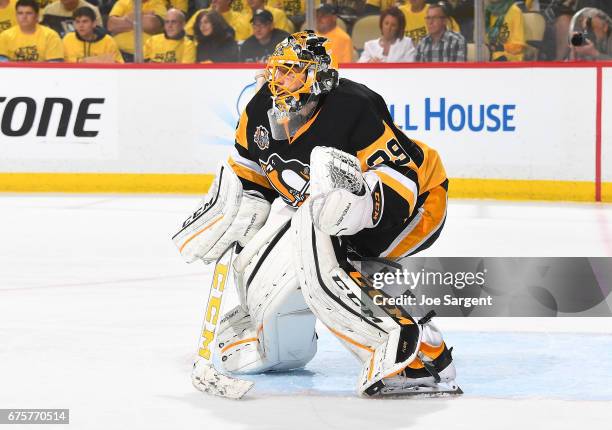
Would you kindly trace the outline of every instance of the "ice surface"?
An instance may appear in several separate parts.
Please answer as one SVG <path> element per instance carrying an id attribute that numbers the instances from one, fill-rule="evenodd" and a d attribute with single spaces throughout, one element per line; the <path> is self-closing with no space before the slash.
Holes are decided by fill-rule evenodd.
<path id="1" fill-rule="evenodd" d="M 243 402 L 206 397 L 191 386 L 189 374 L 201 324 L 210 268 L 200 264 L 184 265 L 168 237 L 197 203 L 196 197 L 4 195 L 0 199 L 0 408 L 71 408 L 71 428 L 180 429 L 196 428 L 251 429 L 371 429 L 444 428 L 487 429 L 608 427 L 612 400 L 612 322 L 607 318 L 507 319 L 490 318 L 438 319 L 449 345 L 454 345 L 459 383 L 467 394 L 459 399 L 368 400 L 354 397 L 354 384 L 359 365 L 325 329 L 320 329 L 319 353 L 307 368 L 294 374 L 255 375 L 256 386 Z M 450 201 L 448 222 L 438 242 L 424 256 L 612 256 L 612 207 L 608 205 Z"/>

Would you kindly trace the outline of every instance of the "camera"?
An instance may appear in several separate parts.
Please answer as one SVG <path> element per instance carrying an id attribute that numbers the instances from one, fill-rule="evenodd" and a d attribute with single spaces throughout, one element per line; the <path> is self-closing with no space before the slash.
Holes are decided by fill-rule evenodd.
<path id="1" fill-rule="evenodd" d="M 592 19 L 587 17 L 585 28 L 582 32 L 575 32 L 571 35 L 570 42 L 572 46 L 577 47 L 585 45 L 587 42 L 587 40 L 594 41 L 595 39 L 592 27 Z"/>
<path id="2" fill-rule="evenodd" d="M 585 31 L 581 33 L 577 32 L 573 34 L 572 35 L 570 41 L 571 45 L 575 47 L 577 47 L 585 45 L 587 40 L 589 40 Z"/>

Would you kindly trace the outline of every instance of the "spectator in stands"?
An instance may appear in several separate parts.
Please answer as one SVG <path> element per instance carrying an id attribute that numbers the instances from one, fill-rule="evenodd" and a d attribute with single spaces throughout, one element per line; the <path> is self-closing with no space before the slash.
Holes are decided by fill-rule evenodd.
<path id="1" fill-rule="evenodd" d="M 598 60 L 612 60 L 612 19 L 604 11 L 594 8 L 588 8 L 581 10 L 580 19 L 590 23 L 581 23 L 580 26 L 583 30 L 590 26 L 588 30 L 595 39 L 591 40 L 587 37 L 581 46 L 571 46 L 570 59 L 587 60 L 593 61 Z"/>
<path id="2" fill-rule="evenodd" d="M 445 11 L 447 15 L 451 18 L 449 29 L 456 32 L 460 32 L 464 37 L 467 43 L 472 43 L 474 39 L 474 0 L 448 0 L 447 5 L 449 6 Z M 453 24 L 453 21 L 457 23 L 456 28 Z"/>
<path id="3" fill-rule="evenodd" d="M 290 35 L 287 32 L 274 28 L 272 13 L 264 9 L 255 12 L 252 19 L 252 25 L 253 35 L 248 38 L 240 47 L 240 61 L 245 62 L 252 62 L 265 63 L 274 50 L 277 44 Z"/>
<path id="4" fill-rule="evenodd" d="M 376 39 L 365 42 L 363 52 L 359 60 L 360 63 L 383 62 L 410 62 L 415 61 L 416 51 L 411 39 L 404 36 L 405 26 L 405 18 L 403 13 L 396 7 L 392 7 L 382 12 L 379 22 L 379 26 L 381 31 L 381 37 Z"/>
<path id="5" fill-rule="evenodd" d="M 66 34 L 74 30 L 74 21 L 73 14 L 76 9 L 82 7 L 90 7 L 94 11 L 96 18 L 96 25 L 101 26 L 102 24 L 102 20 L 98 8 L 89 3 L 84 0 L 60 0 L 52 3 L 45 7 L 42 12 L 42 19 L 41 24 L 48 26 L 57 32 L 62 38 Z"/>
<path id="6" fill-rule="evenodd" d="M 196 61 L 200 63 L 205 62 L 237 62 L 239 57 L 238 46 L 233 35 L 233 30 L 227 23 L 220 14 L 214 11 L 204 11 L 199 13 L 196 19 L 196 25 L 194 29 L 194 34 L 197 46 L 196 55 Z"/>
<path id="7" fill-rule="evenodd" d="M 425 18 L 430 5 L 425 3 L 425 0 L 409 0 L 409 3 L 399 7 L 404 14 L 405 15 L 406 23 L 405 35 L 411 38 L 415 46 L 417 46 L 419 42 L 427 33 L 427 28 Z M 456 21 L 449 17 L 448 21 L 448 29 L 456 32 L 460 32 L 460 28 Z M 444 8 L 449 8 L 448 3 L 441 1 L 437 4 L 441 4 Z M 445 15 L 449 16 L 449 12 L 447 10 Z"/>
<path id="8" fill-rule="evenodd" d="M 525 41 L 523 16 L 519 7 L 514 4 L 514 0 L 487 0 L 485 11 L 485 39 L 491 53 L 491 60 L 496 61 L 523 61 L 523 52 L 526 45 Z"/>
<path id="9" fill-rule="evenodd" d="M 328 38 L 335 60 L 339 63 L 347 63 L 352 61 L 353 53 L 353 47 L 351 38 L 347 33 L 337 26 L 336 7 L 329 4 L 322 4 L 316 11 L 316 32 L 324 37 Z"/>
<path id="10" fill-rule="evenodd" d="M 251 35 L 251 29 L 248 18 L 243 14 L 230 8 L 237 0 L 212 0 L 210 8 L 202 9 L 198 11 L 190 18 L 185 27 L 186 34 L 193 37 L 196 18 L 203 11 L 213 10 L 219 13 L 223 18 L 233 29 L 235 33 L 235 39 L 238 41 L 243 41 Z"/>
<path id="11" fill-rule="evenodd" d="M 114 39 L 109 35 L 100 27 L 96 26 L 97 15 L 92 8 L 88 6 L 84 6 L 76 9 L 73 14 L 74 24 L 75 31 L 67 33 L 63 38 L 64 54 L 64 61 L 74 63 L 80 62 L 87 63 L 122 63 L 124 62 L 121 54 Z"/>
<path id="12" fill-rule="evenodd" d="M 20 61 L 43 62 L 59 62 L 63 61 L 64 56 L 62 43 L 60 37 L 56 32 L 49 28 L 38 24 L 39 18 L 39 3 L 35 0 L 18 0 L 16 3 L 16 13 L 17 25 L 6 30 L 0 34 L 0 61 Z"/>
<path id="13" fill-rule="evenodd" d="M 16 8 L 15 6 L 16 0 L 0 0 L 0 33 L 17 24 L 16 15 Z"/>
<path id="14" fill-rule="evenodd" d="M 152 36 L 145 44 L 144 49 L 144 59 L 146 62 L 169 63 L 194 63 L 196 49 L 194 43 L 185 36 L 184 28 L 186 19 L 184 14 L 181 10 L 172 8 L 168 11 L 164 20 L 164 33 Z"/>
<path id="15" fill-rule="evenodd" d="M 385 11 L 399 2 L 398 0 L 367 0 L 363 10 L 364 15 L 372 15 L 381 14 L 381 11 Z"/>
<path id="16" fill-rule="evenodd" d="M 135 49 L 134 42 L 134 4 L 133 0 L 117 0 L 110 13 L 107 25 L 108 30 L 112 33 L 126 62 L 133 62 Z M 166 8 L 164 0 L 142 0 L 143 45 L 153 34 L 161 33 L 163 26 L 163 20 L 166 14 Z"/>
<path id="17" fill-rule="evenodd" d="M 448 17 L 443 6 L 436 4 L 430 6 L 427 11 L 426 22 L 428 34 L 421 39 L 417 48 L 416 62 L 457 62 L 466 61 L 467 51 L 464 37 L 460 34 L 447 29 Z"/>
<path id="18" fill-rule="evenodd" d="M 544 12 L 545 16 L 554 16 L 554 20 L 556 48 L 556 60 L 562 60 L 567 59 L 571 49 L 568 45 L 568 37 L 570 30 L 570 21 L 575 12 L 587 7 L 597 8 L 602 11 L 608 16 L 612 16 L 612 0 L 550 0 L 550 4 Z"/>
<path id="19" fill-rule="evenodd" d="M 411 39 L 416 47 L 420 41 L 427 33 L 425 21 L 425 17 L 429 6 L 425 2 L 425 0 L 409 0 L 406 4 L 400 7 L 400 10 L 404 13 L 406 22 L 405 35 Z"/>
<path id="20" fill-rule="evenodd" d="M 524 9 L 531 11 L 535 11 L 540 10 L 546 21 L 546 28 L 542 45 L 540 48 L 539 57 L 546 59 L 554 59 L 561 60 L 566 59 L 569 52 L 568 41 L 568 37 L 570 21 L 573 14 L 576 0 L 539 0 L 538 4 L 525 2 Z M 516 4 L 521 7 L 520 3 Z"/>
<path id="21" fill-rule="evenodd" d="M 111 10 L 114 5 L 116 1 L 117 0 L 98 0 L 96 4 L 103 18 L 104 23 L 106 28 L 106 23 Z M 93 0 L 92 0 L 92 3 L 97 0 Z"/>
<path id="22" fill-rule="evenodd" d="M 293 25 L 286 15 L 283 11 L 274 7 L 268 6 L 265 5 L 265 0 L 247 0 L 248 7 L 242 12 L 247 16 L 249 21 L 251 20 L 254 12 L 260 9 L 264 9 L 269 11 L 273 16 L 274 24 L 275 28 L 291 33 L 293 32 Z"/>

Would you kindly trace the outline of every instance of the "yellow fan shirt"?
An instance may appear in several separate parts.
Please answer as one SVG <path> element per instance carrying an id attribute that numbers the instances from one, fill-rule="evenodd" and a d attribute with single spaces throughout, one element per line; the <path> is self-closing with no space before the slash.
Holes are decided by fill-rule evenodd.
<path id="1" fill-rule="evenodd" d="M 16 0 L 9 0 L 9 2 L 5 8 L 0 9 L 0 34 L 4 31 L 17 24 L 16 17 Z"/>
<path id="2" fill-rule="evenodd" d="M 241 13 L 243 12 L 245 8 L 248 8 L 248 5 L 247 0 L 233 0 L 231 3 L 230 7 L 233 11 Z"/>
<path id="3" fill-rule="evenodd" d="M 189 0 L 166 0 L 166 5 L 167 9 L 169 9 L 173 8 L 178 9 L 185 13 L 189 12 L 188 11 L 188 6 Z"/>
<path id="4" fill-rule="evenodd" d="M 62 42 L 58 34 L 53 30 L 41 25 L 37 25 L 35 32 L 31 34 L 22 33 L 18 26 L 11 27 L 0 34 L 0 56 L 6 57 L 11 61 L 24 61 L 41 62 L 55 60 L 64 60 L 64 55 Z"/>
<path id="5" fill-rule="evenodd" d="M 115 41 L 110 35 L 104 35 L 101 39 L 91 42 L 82 40 L 77 37 L 76 32 L 70 32 L 63 37 L 64 54 L 64 58 L 66 62 L 76 63 L 83 62 L 97 58 L 106 62 L 125 63 Z"/>
<path id="6" fill-rule="evenodd" d="M 145 43 L 144 50 L 144 58 L 146 61 L 160 63 L 195 63 L 196 53 L 196 49 L 195 45 L 192 41 L 185 37 L 179 40 L 170 39 L 166 38 L 164 34 L 159 34 L 152 37 Z"/>
<path id="7" fill-rule="evenodd" d="M 328 38 L 328 42 L 331 49 L 333 67 L 337 67 L 338 63 L 347 63 L 352 61 L 353 51 L 353 46 L 351 37 L 337 25 L 334 29 L 327 33 L 316 33 Z"/>
<path id="8" fill-rule="evenodd" d="M 491 41 L 486 36 L 486 41 L 491 48 L 491 59 L 496 60 L 505 55 L 508 61 L 522 61 L 526 44 L 524 32 L 524 21 L 522 13 L 519 7 L 513 4 L 508 11 L 503 19 L 497 40 Z M 499 18 L 491 14 L 490 21 L 491 28 Z"/>
<path id="9" fill-rule="evenodd" d="M 366 4 L 376 7 L 380 8 L 380 12 L 384 11 L 394 5 L 398 1 L 396 0 L 366 0 Z"/>
<path id="10" fill-rule="evenodd" d="M 134 31 L 128 31 L 126 32 L 119 33 L 113 36 L 120 50 L 133 55 L 135 51 L 134 40 Z M 150 0 L 142 2 L 142 12 L 151 12 L 163 19 L 165 16 L 167 11 L 164 0 Z M 134 4 L 132 0 L 118 0 L 114 5 L 109 15 L 109 16 L 122 17 L 126 16 L 134 12 Z M 151 35 L 143 32 L 142 37 L 144 44 Z"/>

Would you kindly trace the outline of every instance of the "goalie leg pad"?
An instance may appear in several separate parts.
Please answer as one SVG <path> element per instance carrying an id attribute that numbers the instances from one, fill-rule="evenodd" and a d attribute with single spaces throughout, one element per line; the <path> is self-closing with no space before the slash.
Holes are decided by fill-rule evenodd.
<path id="1" fill-rule="evenodd" d="M 455 367 L 452 361 L 452 348 L 448 349 L 438 328 L 432 322 L 427 322 L 422 326 L 421 337 L 418 348 L 410 358 L 400 365 L 394 367 L 388 367 L 384 374 L 376 373 L 378 369 L 385 369 L 383 361 L 375 362 L 375 377 L 368 380 L 366 373 L 371 371 L 367 363 L 363 368 L 360 380 L 362 381 L 358 390 L 360 394 L 366 396 L 416 394 L 424 393 L 429 394 L 444 393 L 459 394 L 463 393 L 455 382 L 456 374 Z M 390 337 L 388 346 L 395 344 Z"/>
<path id="2" fill-rule="evenodd" d="M 410 364 L 423 359 L 427 361 L 428 351 L 436 348 L 440 351 L 441 334 L 428 322 L 418 323 L 409 316 L 392 313 L 393 309 L 373 309 L 377 308 L 364 292 L 365 285 L 353 271 L 347 273 L 343 267 L 351 267 L 339 261 L 344 258 L 334 245 L 334 240 L 313 226 L 310 212 L 302 207 L 297 211 L 292 220 L 292 229 L 296 246 L 295 261 L 303 293 L 306 301 L 315 314 L 364 364 L 358 383 L 358 393 L 369 395 L 370 386 L 376 391 L 384 379 L 391 379 L 405 371 Z M 447 379 L 454 378 L 454 368 L 441 366 L 440 370 L 446 372 L 443 376 Z M 406 371 L 401 382 L 405 385 L 410 371 Z M 435 380 L 428 371 L 426 383 Z M 424 382 L 417 379 L 414 384 Z"/>
<path id="3" fill-rule="evenodd" d="M 253 369 L 257 370 L 260 367 L 262 359 L 258 349 L 258 340 L 256 330 L 252 328 L 251 319 L 241 306 L 237 306 L 226 314 L 221 321 L 217 338 L 217 345 L 222 366 L 225 371 L 233 373 L 247 373 Z"/>
<path id="4" fill-rule="evenodd" d="M 312 216 L 304 204 L 292 218 L 292 235 L 296 250 L 294 258 L 303 294 L 307 304 L 320 321 L 328 327 L 343 343 L 349 350 L 363 362 L 371 360 L 375 349 L 386 341 L 389 332 L 398 326 L 389 318 L 380 318 L 372 312 L 372 305 L 366 302 L 362 291 L 350 274 L 340 267 L 339 260 L 331 238 L 313 226 Z"/>
<path id="5" fill-rule="evenodd" d="M 234 317 L 235 326 L 225 332 L 231 340 L 221 349 L 227 357 L 223 363 L 224 369 L 236 373 L 258 373 L 268 371 L 290 370 L 305 366 L 315 356 L 316 348 L 315 317 L 307 306 L 301 293 L 291 257 L 293 251 L 288 218 L 273 213 L 270 222 L 277 224 L 270 226 L 266 225 L 241 253 L 234 265 L 235 270 L 240 270 L 241 288 L 244 292 L 247 312 L 241 309 L 242 317 Z M 264 243 L 257 253 L 248 248 L 257 243 Z"/>

